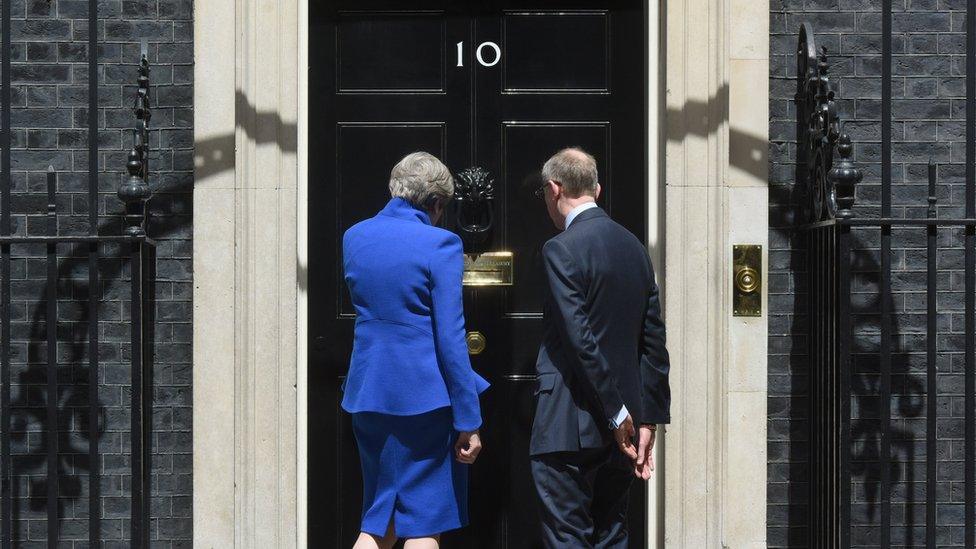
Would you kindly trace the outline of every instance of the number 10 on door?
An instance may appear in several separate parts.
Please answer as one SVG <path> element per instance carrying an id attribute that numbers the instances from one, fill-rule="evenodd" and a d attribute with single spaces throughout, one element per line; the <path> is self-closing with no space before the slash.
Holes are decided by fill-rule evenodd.
<path id="1" fill-rule="evenodd" d="M 501 55 L 501 49 L 498 44 L 490 41 L 487 41 L 480 44 L 476 50 L 476 57 L 478 62 L 485 67 L 491 67 L 495 65 L 500 61 Z M 463 59 L 464 41 L 456 43 L 457 51 L 457 67 L 463 67 Z M 492 50 L 490 62 L 485 60 L 485 49 Z"/>

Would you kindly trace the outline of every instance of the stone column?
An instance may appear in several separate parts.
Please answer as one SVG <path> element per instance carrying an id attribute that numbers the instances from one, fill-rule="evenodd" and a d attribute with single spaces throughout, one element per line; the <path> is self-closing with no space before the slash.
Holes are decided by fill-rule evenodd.
<path id="1" fill-rule="evenodd" d="M 299 1 L 209 0 L 195 3 L 195 53 L 196 173 L 194 207 L 194 534 L 196 547 L 295 547 L 298 543 L 297 500 L 298 480 L 297 315 L 298 267 L 297 214 L 299 82 Z"/>
<path id="2" fill-rule="evenodd" d="M 766 482 L 766 337 L 765 292 L 762 318 L 732 317 L 732 244 L 760 244 L 767 248 L 768 34 L 768 1 L 730 0 L 678 0 L 667 3 L 666 258 L 666 314 L 672 363 L 673 423 L 667 430 L 665 448 L 665 544 L 669 547 L 765 547 Z"/>

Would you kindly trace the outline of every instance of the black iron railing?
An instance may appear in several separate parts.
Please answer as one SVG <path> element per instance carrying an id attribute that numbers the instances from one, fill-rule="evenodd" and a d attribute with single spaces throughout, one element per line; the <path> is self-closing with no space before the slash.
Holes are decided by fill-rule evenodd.
<path id="1" fill-rule="evenodd" d="M 853 209 L 855 189 L 862 176 L 851 161 L 851 141 L 842 133 L 829 77 L 826 50 L 817 50 L 812 29 L 808 24 L 801 25 L 797 55 L 797 180 L 799 231 L 805 241 L 809 304 L 810 444 L 810 546 L 820 548 L 844 548 L 852 546 L 852 460 L 857 444 L 878 448 L 860 455 L 861 460 L 877 461 L 878 547 L 892 547 L 892 472 L 898 470 L 892 458 L 892 443 L 901 444 L 904 433 L 893 437 L 892 406 L 892 361 L 898 332 L 893 323 L 897 317 L 892 297 L 892 231 L 920 231 L 925 237 L 925 387 L 919 391 L 925 393 L 925 465 L 925 546 L 934 548 L 937 540 L 938 507 L 937 484 L 940 460 L 949 460 L 937 452 L 938 406 L 938 269 L 939 235 L 954 231 L 964 233 L 963 361 L 964 365 L 964 486 L 961 497 L 964 508 L 965 547 L 976 546 L 976 348 L 976 163 L 976 2 L 970 0 L 967 21 L 967 60 L 965 217 L 939 218 L 936 206 L 936 167 L 929 163 L 927 215 L 916 219 L 892 217 L 891 90 L 892 54 L 891 1 L 885 0 L 882 7 L 881 189 L 879 217 L 857 217 Z M 877 386 L 858 388 L 877 402 L 877 429 L 852 442 L 852 403 L 858 395 L 852 395 L 852 381 L 859 377 L 852 369 L 853 358 L 877 365 Z M 852 286 L 866 270 L 877 275 L 876 294 L 860 289 L 852 294 Z M 855 325 L 860 318 L 877 316 L 877 346 L 863 344 L 866 330 L 873 338 L 875 325 L 864 331 Z M 862 239 L 879 244 L 871 254 L 854 254 Z M 857 261 L 876 252 L 877 264 L 867 269 Z M 899 544 L 914 545 L 914 532 L 901 531 Z M 908 498 L 914 498 L 913 486 L 907 486 Z M 911 505 L 906 506 L 903 515 L 912 513 Z M 909 463 L 907 475 L 915 474 Z M 924 415 L 920 405 L 916 415 Z"/>
<path id="2" fill-rule="evenodd" d="M 850 339 L 843 334 L 850 334 L 850 241 L 850 226 L 836 221 L 853 219 L 853 192 L 860 175 L 850 164 L 851 146 L 849 138 L 840 133 L 839 120 L 829 79 L 826 52 L 817 50 L 811 26 L 804 24 L 800 30 L 797 61 L 796 126 L 797 148 L 796 178 L 799 200 L 798 216 L 810 225 L 806 227 L 810 338 L 809 344 L 811 421 L 810 442 L 810 523 L 811 545 L 815 547 L 849 547 L 850 497 Z M 842 160 L 835 169 L 833 164 L 835 152 Z"/>
<path id="3" fill-rule="evenodd" d="M 82 423 L 88 443 L 88 534 L 90 547 L 102 547 L 101 456 L 99 446 L 105 415 L 99 400 L 99 260 L 117 256 L 128 263 L 130 288 L 128 297 L 129 349 L 128 361 L 131 368 L 131 467 L 129 547 L 149 548 L 152 371 L 156 253 L 154 241 L 147 237 L 148 168 L 150 108 L 149 63 L 144 42 L 138 70 L 133 145 L 127 166 L 128 174 L 117 193 L 125 205 L 121 234 L 107 234 L 116 223 L 99 226 L 98 168 L 99 164 L 97 42 L 98 32 L 88 32 L 88 233 L 83 235 L 58 235 L 56 198 L 58 174 L 50 167 L 47 176 L 47 221 L 45 235 L 27 236 L 14 235 L 11 212 L 11 2 L 2 2 L 0 10 L 2 59 L 0 89 L 0 307 L 0 503 L 0 549 L 8 549 L 26 540 L 17 538 L 25 500 L 46 510 L 46 546 L 58 547 L 63 511 L 61 489 L 69 476 L 63 453 L 78 450 L 66 446 L 64 409 L 58 407 L 62 393 L 60 378 L 68 377 L 58 352 L 58 284 L 65 274 L 58 261 L 87 254 L 88 285 L 83 320 L 87 325 L 87 401 Z M 46 357 L 43 395 L 26 394 L 22 378 L 16 401 L 12 399 L 12 359 L 16 352 L 13 343 L 25 343 L 24 336 L 12 333 L 11 265 L 18 253 L 30 254 L 39 247 L 45 248 L 46 273 L 45 310 L 33 319 L 44 326 L 43 344 L 35 332 L 26 337 L 28 346 L 38 346 L 36 353 Z M 37 450 L 24 431 L 14 428 L 14 415 L 33 416 L 21 421 L 26 424 L 39 418 L 44 430 L 42 449 Z M 89 30 L 98 28 L 97 0 L 89 0 Z M 46 474 L 39 480 L 37 473 L 41 463 L 46 464 Z M 43 413 L 34 400 L 40 395 L 45 402 Z M 41 372 L 28 372 L 28 378 L 41 376 Z M 12 452 L 12 441 L 18 442 L 18 452 Z M 67 247 L 69 251 L 59 255 L 59 247 Z M 29 481 L 29 494 L 21 493 Z"/>

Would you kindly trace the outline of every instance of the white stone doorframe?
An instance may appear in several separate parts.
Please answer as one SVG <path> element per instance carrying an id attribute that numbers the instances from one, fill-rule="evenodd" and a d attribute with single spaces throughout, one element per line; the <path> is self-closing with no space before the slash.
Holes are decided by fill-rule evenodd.
<path id="1" fill-rule="evenodd" d="M 672 366 L 672 419 L 665 446 L 665 546 L 687 548 L 757 548 L 766 546 L 766 430 L 767 268 L 763 269 L 763 317 L 754 318 L 731 317 L 731 266 L 732 244 L 763 244 L 765 266 L 768 246 L 767 150 L 768 146 L 768 0 L 668 0 L 666 5 L 666 146 L 665 163 L 667 232 L 665 306 Z"/>
<path id="2" fill-rule="evenodd" d="M 305 342 L 307 126 L 307 0 L 209 0 L 195 3 L 194 370 L 194 546 L 199 547 L 305 547 Z M 658 448 L 658 476 L 664 482 L 650 490 L 651 547 L 765 547 L 766 319 L 732 319 L 729 275 L 732 243 L 766 243 L 766 196 L 767 89 L 768 49 L 768 0 L 649 0 L 649 60 L 660 59 L 659 43 L 666 42 L 666 89 L 659 64 L 648 66 L 651 128 L 665 128 L 650 134 L 649 238 L 661 274 L 672 359 L 673 423 Z M 662 249 L 662 224 L 667 228 L 667 250 Z"/>

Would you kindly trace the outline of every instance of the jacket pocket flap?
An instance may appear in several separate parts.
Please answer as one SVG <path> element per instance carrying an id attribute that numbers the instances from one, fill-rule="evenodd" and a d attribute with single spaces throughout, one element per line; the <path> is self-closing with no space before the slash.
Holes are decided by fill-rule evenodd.
<path id="1" fill-rule="evenodd" d="M 554 389 L 555 373 L 544 373 L 537 376 L 536 385 L 534 393 L 537 394 L 544 392 L 550 392 Z"/>

